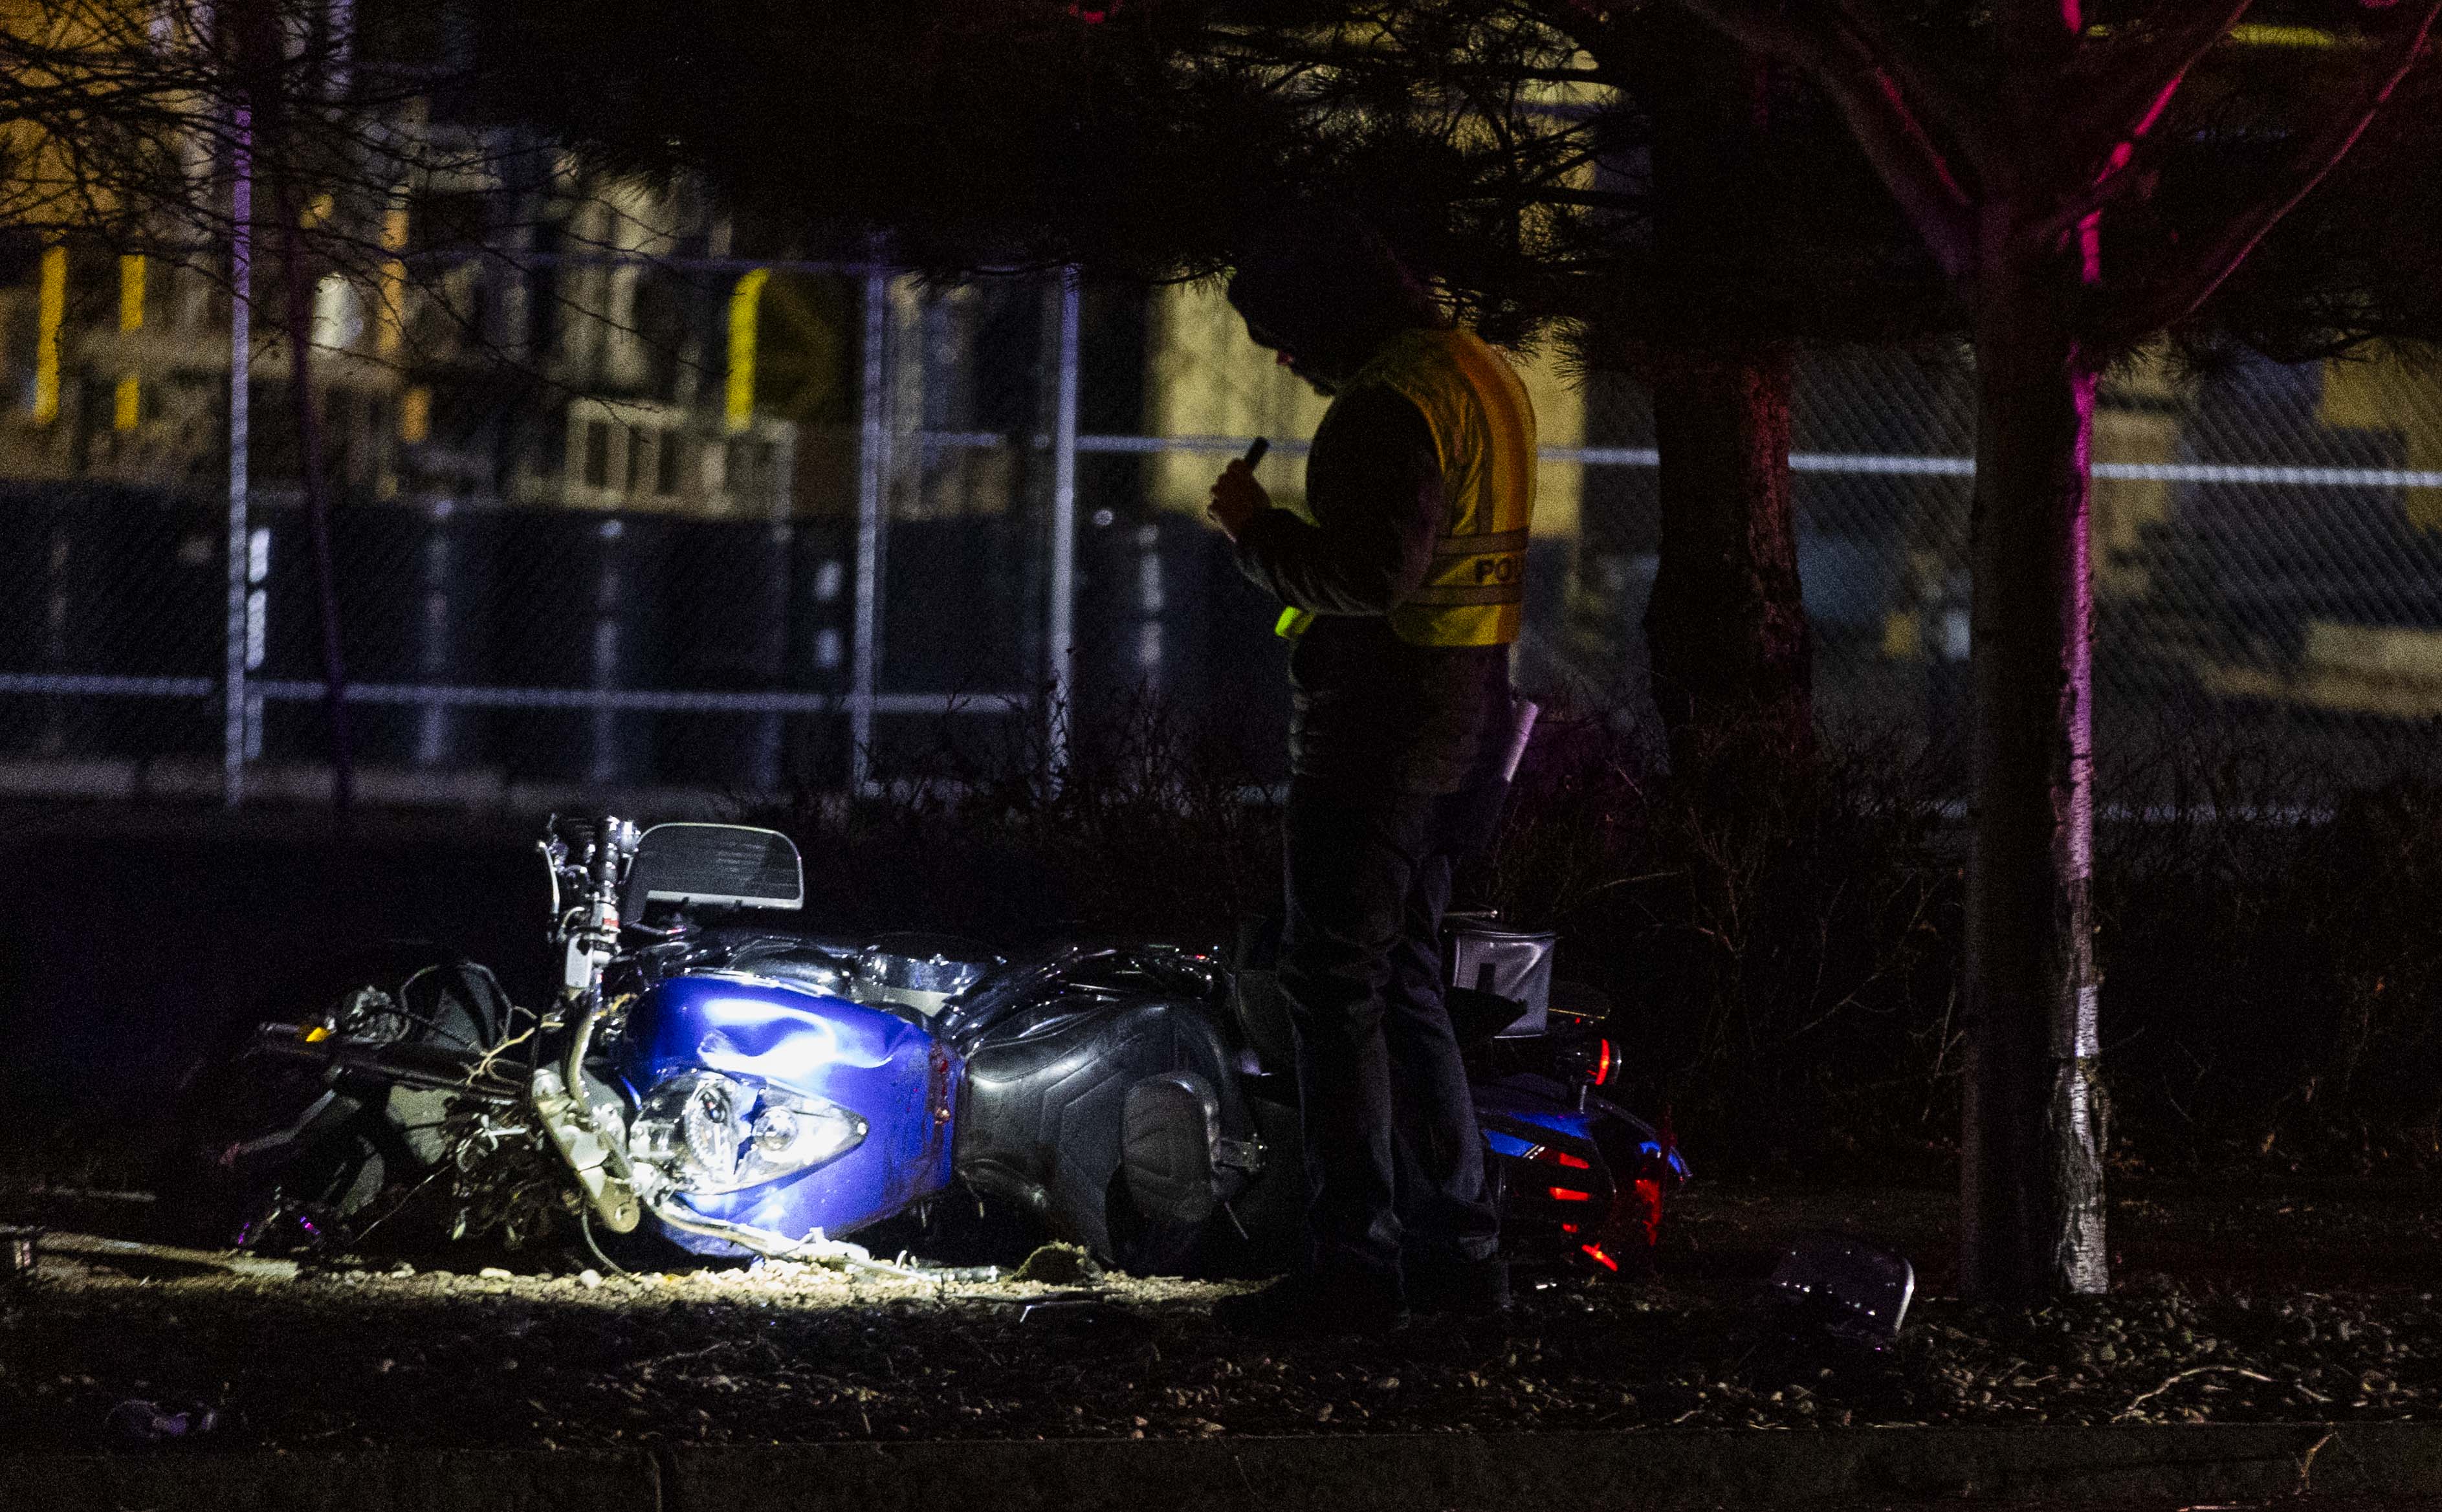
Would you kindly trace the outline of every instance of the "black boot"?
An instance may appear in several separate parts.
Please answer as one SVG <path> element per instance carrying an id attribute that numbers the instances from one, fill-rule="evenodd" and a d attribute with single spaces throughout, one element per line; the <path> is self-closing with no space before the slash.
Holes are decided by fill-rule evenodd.
<path id="1" fill-rule="evenodd" d="M 1371 1337 L 1389 1333 L 1405 1322 L 1407 1314 L 1394 1282 L 1369 1276 L 1326 1275 L 1302 1271 L 1286 1275 L 1253 1292 L 1225 1298 L 1213 1304 L 1213 1321 L 1230 1332 L 1269 1339 L 1309 1339 L 1356 1335 Z"/>

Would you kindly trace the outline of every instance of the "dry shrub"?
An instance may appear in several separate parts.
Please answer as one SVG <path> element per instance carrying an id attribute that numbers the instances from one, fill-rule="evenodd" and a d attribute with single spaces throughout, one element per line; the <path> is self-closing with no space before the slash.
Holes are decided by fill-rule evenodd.
<path id="1" fill-rule="evenodd" d="M 1958 993 L 1967 840 L 1954 756 L 1890 730 L 1830 732 L 1808 758 L 1728 732 L 1705 772 L 1673 779 L 1649 731 L 1613 716 L 1547 713 L 1517 788 L 1499 851 L 1462 874 L 1459 901 L 1562 936 L 1559 972 L 1609 994 L 1645 1110 L 1669 1109 L 1681 1139 L 1712 1175 L 1940 1178 L 1955 1157 L 1962 1028 Z M 2193 1174 L 2245 1165 L 2323 1173 L 2419 1168 L 2442 1157 L 2442 767 L 2355 788 L 2253 755 L 2184 751 L 2122 762 L 2103 776 L 2096 891 L 2105 1066 L 2117 1164 Z M 1143 934 L 1216 946 L 1280 904 L 1278 791 L 1253 786 L 1234 748 L 1142 700 L 1074 729 L 1070 763 L 1055 774 L 1039 719 L 1012 722 L 989 738 L 961 720 L 855 800 L 808 797 L 769 817 L 796 835 L 808 856 L 811 920 L 855 930 L 938 928 L 1003 941 L 1048 930 Z"/>
<path id="2" fill-rule="evenodd" d="M 809 921 L 851 931 L 938 929 L 1001 942 L 1052 930 L 1157 936 L 1187 944 L 1212 945 L 1233 939 L 1238 920 L 1277 907 L 1280 862 L 1278 811 L 1249 779 L 1233 743 L 1184 723 L 1158 700 L 1138 698 L 1098 719 L 1071 720 L 1066 764 L 1055 762 L 1048 720 L 1030 715 L 999 722 L 945 716 L 927 749 L 895 757 L 861 795 L 807 794 L 761 817 L 794 836 L 807 857 Z"/>
<path id="3" fill-rule="evenodd" d="M 1704 772 L 1674 777 L 1659 770 L 1653 740 L 1612 719 L 1562 717 L 1522 774 L 1501 850 L 1471 883 L 1512 920 L 1561 933 L 1560 971 L 1610 993 L 1648 1104 L 1669 1106 L 1678 1132 L 1718 1172 L 1767 1173 L 1869 1163 L 1917 1172 L 1954 1142 L 1959 1035 L 1954 992 L 1959 865 L 1927 754 L 1892 736 L 1850 732 L 1813 756 L 1773 750 L 1753 732 L 1722 731 Z"/>
<path id="4" fill-rule="evenodd" d="M 2097 897 L 2106 1066 L 2122 1116 L 2123 1161 L 2183 1174 L 2237 1167 L 2333 1175 L 2423 1171 L 2442 1159 L 2442 768 L 2412 756 L 2384 780 L 2354 787 L 2260 749 L 2200 750 L 2188 744 L 2132 764 L 2111 786 L 2123 811 L 2100 830 Z"/>

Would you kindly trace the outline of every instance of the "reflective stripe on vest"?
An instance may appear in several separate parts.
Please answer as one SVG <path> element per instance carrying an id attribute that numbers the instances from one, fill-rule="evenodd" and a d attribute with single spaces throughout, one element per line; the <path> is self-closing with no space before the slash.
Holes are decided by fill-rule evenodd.
<path id="1" fill-rule="evenodd" d="M 1518 636 L 1524 603 L 1526 554 L 1534 502 L 1537 448 L 1534 414 L 1525 389 L 1506 361 L 1469 331 L 1410 330 L 1393 338 L 1351 381 L 1350 390 L 1376 385 L 1390 388 L 1413 403 L 1431 431 L 1444 476 L 1448 512 L 1420 588 L 1392 610 L 1388 620 L 1400 639 L 1419 646 L 1462 647 L 1509 645 Z M 1303 610 L 1284 610 L 1275 629 L 1285 637 L 1302 633 L 1314 617 Z"/>

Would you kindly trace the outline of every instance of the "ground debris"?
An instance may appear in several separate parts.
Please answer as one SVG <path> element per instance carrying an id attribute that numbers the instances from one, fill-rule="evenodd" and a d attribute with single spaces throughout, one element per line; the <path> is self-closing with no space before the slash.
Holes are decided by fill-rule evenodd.
<path id="1" fill-rule="evenodd" d="M 1011 1275 L 1012 1281 L 1068 1285 L 1098 1280 L 1103 1273 L 1103 1268 L 1084 1247 L 1066 1243 L 1049 1243 L 1037 1248 Z"/>
<path id="2" fill-rule="evenodd" d="M 2442 1314 L 2430 1292 L 2363 1284 L 2305 1289 L 2219 1278 L 2181 1283 L 2126 1268 L 2114 1295 L 2011 1318 L 1977 1311 L 1943 1295 L 1938 1264 L 1906 1334 L 1880 1355 L 1829 1355 L 1774 1333 L 1759 1300 L 1772 1245 L 1739 1235 L 1816 1226 L 1742 1193 L 1689 1196 L 1684 1238 L 1654 1278 L 1520 1286 L 1517 1311 L 1503 1322 L 1428 1320 L 1383 1339 L 1251 1345 L 1212 1326 L 1211 1303 L 1249 1284 L 1099 1275 L 1085 1284 L 793 1260 L 619 1276 L 589 1271 L 572 1255 L 445 1268 L 333 1263 L 294 1277 L 196 1264 L 150 1271 L 109 1250 L 55 1247 L 34 1287 L 0 1308 L 0 1448 L 76 1452 L 104 1448 L 115 1404 L 209 1402 L 222 1413 L 212 1448 L 301 1448 L 333 1443 L 484 1448 L 853 1439 L 1158 1436 L 1957 1424 L 2165 1422 L 2442 1417 Z M 1874 1200 L 1848 1193 L 1830 1199 L 1875 1213 Z M 1756 1264 L 1726 1261 L 1744 1243 Z"/>

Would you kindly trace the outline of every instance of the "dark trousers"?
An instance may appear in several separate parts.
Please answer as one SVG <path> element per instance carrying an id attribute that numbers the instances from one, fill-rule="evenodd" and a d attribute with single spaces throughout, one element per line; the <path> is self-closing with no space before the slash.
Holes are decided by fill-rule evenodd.
<path id="1" fill-rule="evenodd" d="M 1326 1275 L 1396 1285 L 1401 1268 L 1488 1261 L 1497 1248 L 1497 1212 L 1487 1194 L 1482 1140 L 1442 992 L 1441 916 L 1449 900 L 1453 863 L 1482 832 L 1482 793 L 1436 797 L 1301 779 L 1292 781 L 1285 820 L 1287 907 L 1280 978 L 1295 1030 L 1309 1202 L 1308 1231 L 1313 1266 Z"/>

